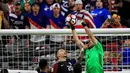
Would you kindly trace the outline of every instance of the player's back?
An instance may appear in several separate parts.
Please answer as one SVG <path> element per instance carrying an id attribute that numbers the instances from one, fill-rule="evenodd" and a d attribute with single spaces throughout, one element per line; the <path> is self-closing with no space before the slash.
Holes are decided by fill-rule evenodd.
<path id="1" fill-rule="evenodd" d="M 103 60 L 104 54 L 102 46 L 98 41 L 98 44 L 93 46 L 92 48 L 86 50 L 85 52 L 86 66 L 88 73 L 93 73 L 91 72 L 97 73 L 103 73 L 103 63 L 104 65 Z M 94 71 L 95 71 L 96 72 L 94 72 Z"/>

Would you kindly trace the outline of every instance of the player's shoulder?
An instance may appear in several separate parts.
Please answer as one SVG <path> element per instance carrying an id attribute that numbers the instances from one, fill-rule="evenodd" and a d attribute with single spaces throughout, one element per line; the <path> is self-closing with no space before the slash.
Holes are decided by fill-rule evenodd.
<path id="1" fill-rule="evenodd" d="M 10 12 L 9 17 L 17 18 L 17 15 L 13 13 L 11 13 Z"/>

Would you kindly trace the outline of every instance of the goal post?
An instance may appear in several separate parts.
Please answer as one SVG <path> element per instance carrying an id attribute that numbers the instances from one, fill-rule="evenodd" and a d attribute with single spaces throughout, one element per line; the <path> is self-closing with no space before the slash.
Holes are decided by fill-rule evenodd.
<path id="1" fill-rule="evenodd" d="M 56 52 L 59 48 L 63 48 L 67 49 L 68 53 L 68 58 L 71 59 L 77 59 L 80 50 L 77 47 L 74 41 L 73 40 L 71 29 L 1 29 L 0 32 L 1 39 L 0 40 L 0 69 L 4 68 L 9 69 L 9 73 L 38 73 L 34 70 L 38 67 L 39 58 L 40 59 L 44 58 L 48 60 L 50 68 L 56 61 L 56 55 L 55 57 Z M 129 63 L 130 55 L 129 57 L 130 51 L 130 29 L 128 28 L 113 28 L 109 29 L 90 29 L 94 34 L 100 41 L 103 45 L 104 51 L 104 69 L 105 73 L 111 73 L 109 72 L 118 73 L 129 73 L 130 71 L 130 61 Z M 81 40 L 85 43 L 87 43 L 88 38 L 86 33 L 84 29 L 76 29 L 77 32 L 80 40 Z M 83 59 L 82 65 L 83 67 L 83 71 L 85 71 L 85 63 Z M 122 52 L 121 50 L 123 47 L 125 50 Z M 118 58 L 118 56 L 121 51 L 122 53 Z M 31 43 L 27 44 L 27 42 L 28 41 Z"/>
<path id="2" fill-rule="evenodd" d="M 6 34 L 11 35 L 19 35 L 28 34 L 32 35 L 47 34 L 72 34 L 71 29 L 2 29 L 4 30 L 0 30 L 0 34 L 3 35 L 8 35 Z M 128 28 L 123 29 L 121 28 L 113 28 L 107 29 L 101 28 L 103 29 L 89 29 L 95 34 L 130 34 L 130 29 Z M 76 29 L 77 33 L 81 34 L 85 34 L 85 30 L 83 29 Z"/>

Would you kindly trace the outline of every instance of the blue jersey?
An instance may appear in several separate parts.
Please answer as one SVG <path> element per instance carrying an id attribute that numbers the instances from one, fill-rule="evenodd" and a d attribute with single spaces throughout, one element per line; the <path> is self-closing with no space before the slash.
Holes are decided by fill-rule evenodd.
<path id="1" fill-rule="evenodd" d="M 65 21 L 65 17 L 61 15 L 58 17 L 57 18 L 52 15 L 51 16 L 49 19 L 51 27 L 51 28 L 60 29 L 64 28 L 66 25 Z"/>
<path id="2" fill-rule="evenodd" d="M 33 15 L 33 13 L 31 13 L 28 18 L 31 28 L 32 29 L 39 29 L 46 28 L 47 25 L 49 25 L 49 19 L 42 13 L 43 14 L 40 13 L 36 16 Z"/>
<path id="3" fill-rule="evenodd" d="M 45 4 L 42 4 L 41 8 L 41 12 L 44 13 L 47 17 L 51 17 L 49 16 L 53 13 L 52 9 L 52 6 L 49 6 Z"/>
<path id="4" fill-rule="evenodd" d="M 110 18 L 110 12 L 105 8 L 101 8 L 103 9 L 96 9 L 93 11 L 91 12 L 93 13 L 91 13 L 94 19 L 94 22 L 96 26 L 96 28 L 100 28 L 107 18 Z"/>
<path id="5" fill-rule="evenodd" d="M 122 55 L 123 57 L 122 62 L 124 65 L 128 65 L 129 64 L 130 66 L 130 48 L 124 48 Z M 121 49 L 120 50 L 121 52 Z"/>

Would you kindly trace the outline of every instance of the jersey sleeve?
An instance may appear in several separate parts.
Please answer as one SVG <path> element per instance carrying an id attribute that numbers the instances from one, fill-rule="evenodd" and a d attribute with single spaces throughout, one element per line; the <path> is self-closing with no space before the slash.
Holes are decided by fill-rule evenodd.
<path id="1" fill-rule="evenodd" d="M 103 47 L 101 43 L 97 40 L 97 42 L 96 47 L 98 51 L 100 54 L 104 54 Z"/>

